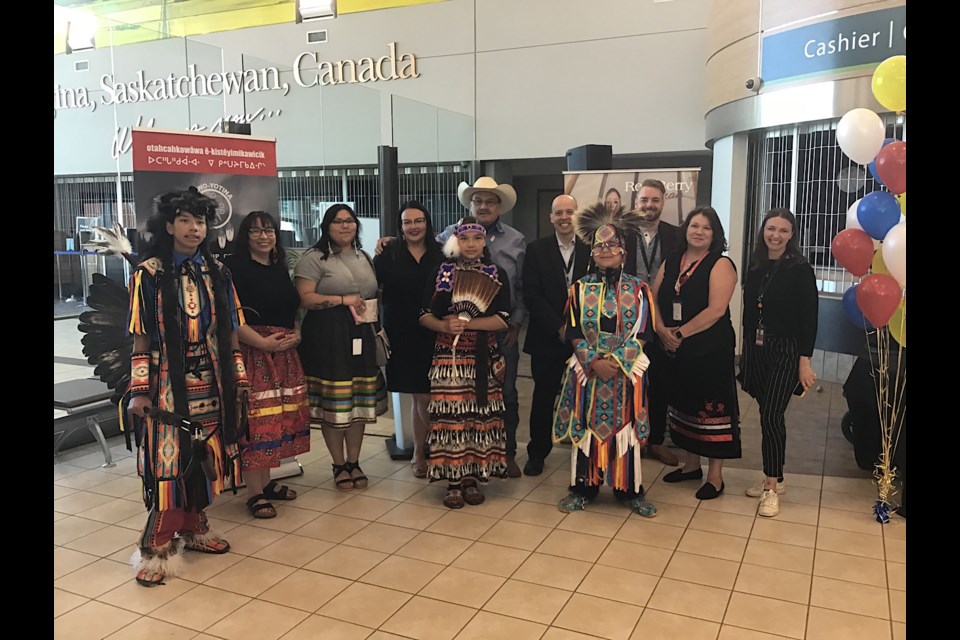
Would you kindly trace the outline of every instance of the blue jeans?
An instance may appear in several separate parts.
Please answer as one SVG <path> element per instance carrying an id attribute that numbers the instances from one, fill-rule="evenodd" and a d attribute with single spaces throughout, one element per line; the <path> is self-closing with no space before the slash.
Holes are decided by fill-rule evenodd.
<path id="1" fill-rule="evenodd" d="M 503 331 L 497 333 L 498 344 L 505 361 L 505 378 L 502 391 L 505 407 L 504 423 L 507 437 L 506 453 L 509 458 L 515 456 L 517 448 L 516 435 L 519 422 L 519 404 L 516 384 L 518 372 L 519 356 L 519 339 L 510 348 L 503 345 L 507 332 Z"/>

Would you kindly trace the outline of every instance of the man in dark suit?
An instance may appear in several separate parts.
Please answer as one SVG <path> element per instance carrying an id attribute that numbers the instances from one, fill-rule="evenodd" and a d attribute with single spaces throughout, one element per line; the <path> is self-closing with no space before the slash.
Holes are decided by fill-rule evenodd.
<path id="1" fill-rule="evenodd" d="M 665 201 L 665 185 L 659 180 L 647 178 L 633 194 L 631 206 L 642 218 L 641 233 L 627 235 L 627 254 L 624 266 L 626 272 L 641 277 L 651 286 L 664 258 L 678 248 L 681 242 L 679 228 L 661 219 Z M 648 405 L 650 424 L 650 436 L 643 452 L 668 465 L 676 467 L 679 458 L 664 445 L 666 425 L 666 396 L 662 384 L 662 377 L 658 375 L 659 364 L 667 357 L 655 339 L 646 343 L 644 350 L 651 362 L 647 372 L 648 384 Z"/>
<path id="2" fill-rule="evenodd" d="M 542 474 L 545 459 L 552 448 L 552 434 L 553 412 L 566 361 L 572 353 L 572 347 L 563 339 L 564 319 L 563 314 L 570 284 L 585 275 L 590 257 L 590 248 L 575 236 L 573 216 L 577 207 L 576 199 L 563 194 L 553 200 L 550 217 L 555 233 L 528 244 L 522 275 L 523 294 L 529 317 L 529 324 L 523 351 L 531 355 L 531 369 L 534 385 L 530 416 L 530 441 L 527 448 L 528 458 L 523 471 L 528 477 Z"/>

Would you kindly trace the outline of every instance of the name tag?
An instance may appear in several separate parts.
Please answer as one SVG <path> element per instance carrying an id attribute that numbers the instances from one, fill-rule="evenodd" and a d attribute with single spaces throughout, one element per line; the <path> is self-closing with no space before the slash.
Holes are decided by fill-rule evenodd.
<path id="1" fill-rule="evenodd" d="M 352 355 L 355 356 L 361 355 L 362 351 L 362 339 L 358 338 L 354 338 L 352 341 Z"/>
<path id="2" fill-rule="evenodd" d="M 678 300 L 673 302 L 672 309 L 672 319 L 675 321 L 682 321 L 682 302 Z"/>
<path id="3" fill-rule="evenodd" d="M 756 335 L 755 342 L 756 346 L 760 347 L 764 346 L 764 330 L 763 326 L 758 326 L 756 331 Z"/>

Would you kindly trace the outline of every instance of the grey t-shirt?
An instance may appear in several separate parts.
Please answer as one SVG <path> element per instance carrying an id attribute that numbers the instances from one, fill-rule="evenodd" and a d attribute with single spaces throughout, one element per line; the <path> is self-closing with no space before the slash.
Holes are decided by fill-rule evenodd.
<path id="1" fill-rule="evenodd" d="M 315 292 L 324 295 L 346 295 L 359 294 L 366 299 L 376 298 L 378 285 L 375 273 L 368 257 L 364 252 L 358 254 L 351 250 L 329 254 L 326 260 L 322 259 L 322 252 L 315 249 L 309 249 L 298 262 L 294 273 L 295 277 L 308 279 L 316 282 Z"/>

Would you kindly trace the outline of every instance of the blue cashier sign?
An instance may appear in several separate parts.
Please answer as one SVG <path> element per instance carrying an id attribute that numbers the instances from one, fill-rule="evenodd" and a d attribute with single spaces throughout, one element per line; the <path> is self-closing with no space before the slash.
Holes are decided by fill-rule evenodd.
<path id="1" fill-rule="evenodd" d="M 762 68 L 761 73 L 764 83 L 798 79 L 802 77 L 821 75 L 877 64 L 892 56 L 906 54 L 906 6 L 860 14 L 822 22 L 764 36 L 762 42 Z"/>

